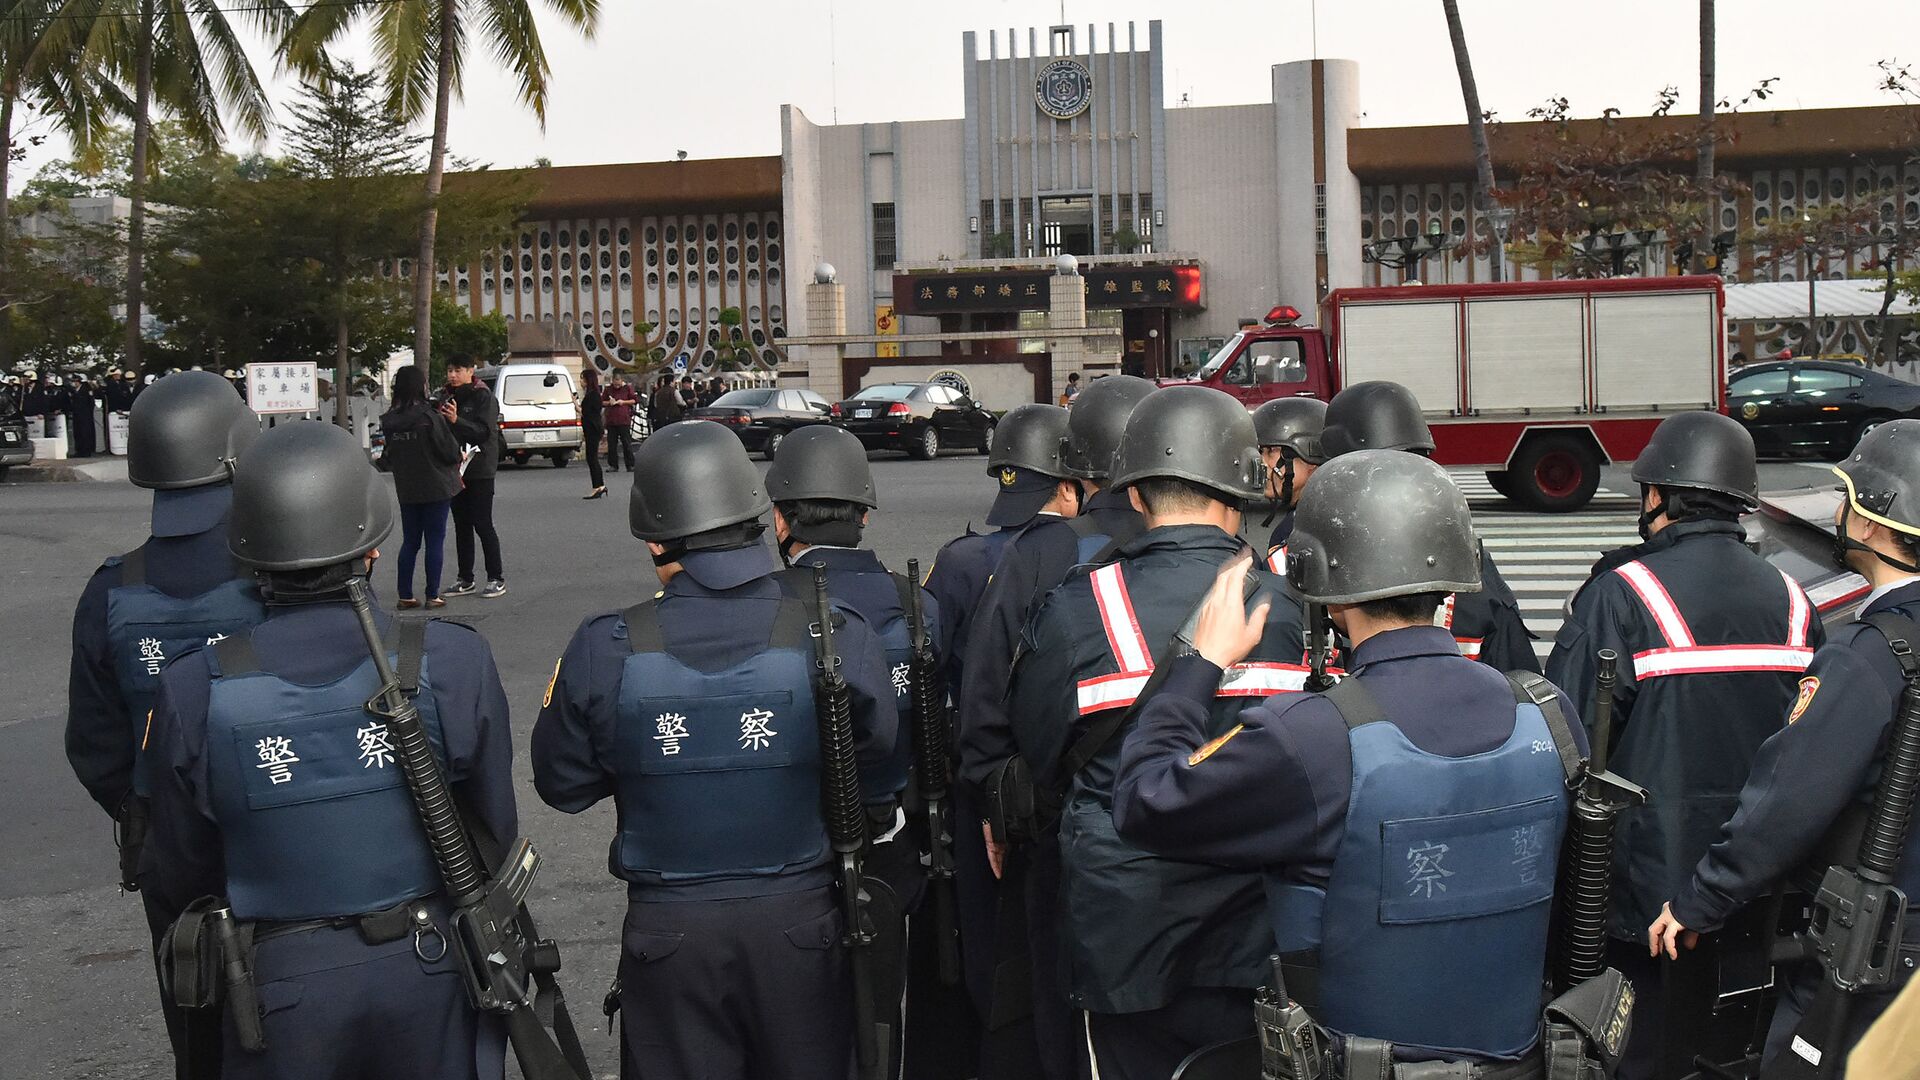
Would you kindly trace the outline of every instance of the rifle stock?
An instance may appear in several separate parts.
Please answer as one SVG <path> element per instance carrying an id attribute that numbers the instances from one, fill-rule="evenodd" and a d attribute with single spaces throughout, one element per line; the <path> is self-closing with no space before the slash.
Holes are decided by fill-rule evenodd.
<path id="1" fill-rule="evenodd" d="M 924 616 L 918 559 L 908 560 L 907 616 L 912 645 L 911 668 L 915 772 L 924 809 L 929 848 L 928 883 L 938 977 L 944 986 L 957 985 L 960 975 L 956 925 L 956 904 L 948 802 L 951 726 L 943 675 Z"/>

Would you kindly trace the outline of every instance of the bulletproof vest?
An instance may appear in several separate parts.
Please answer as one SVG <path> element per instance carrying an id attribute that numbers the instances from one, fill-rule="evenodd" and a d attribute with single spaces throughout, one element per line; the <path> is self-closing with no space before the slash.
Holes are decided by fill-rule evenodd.
<path id="1" fill-rule="evenodd" d="M 160 685 L 159 675 L 166 663 L 181 653 L 248 630 L 265 619 L 265 610 L 257 589 L 250 581 L 231 580 L 197 596 L 177 598 L 146 582 L 144 548 L 121 557 L 119 583 L 107 591 L 107 645 L 127 713 L 130 741 L 135 750 L 132 790 L 143 798 L 150 793 L 146 750 L 148 718 Z"/>
<path id="2" fill-rule="evenodd" d="M 214 680 L 209 694 L 206 760 L 209 801 L 224 842 L 228 899 L 237 918 L 258 921 L 290 921 L 365 914 L 439 891 L 440 878 L 386 725 L 364 708 L 381 687 L 371 656 L 342 678 L 320 686 L 300 685 L 259 669 L 247 634 L 218 643 L 209 658 Z M 428 662 L 420 658 L 416 706 L 435 753 L 445 761 L 444 743 Z M 390 644 L 390 660 L 402 671 L 410 667 Z"/>
<path id="3" fill-rule="evenodd" d="M 812 682 L 814 664 L 807 608 L 792 598 L 781 599 L 767 644 L 718 670 L 699 670 L 674 657 L 665 646 L 654 601 L 631 607 L 624 615 L 632 653 L 624 663 L 618 701 L 618 724 L 613 755 L 618 826 L 614 855 L 616 874 L 630 881 L 660 879 L 669 883 L 718 878 L 772 876 L 820 865 L 828 857 L 829 843 L 821 813 L 821 758 Z"/>
<path id="4" fill-rule="evenodd" d="M 1383 712 L 1359 680 L 1348 680 L 1327 695 L 1348 725 L 1352 762 L 1352 794 L 1330 878 L 1324 889 L 1268 874 L 1268 901 L 1278 946 L 1284 954 L 1318 949 L 1319 999 L 1314 1018 L 1339 1033 L 1454 1054 L 1512 1057 L 1530 1048 L 1538 1037 L 1556 866 L 1568 810 L 1567 780 L 1552 733 L 1540 708 L 1528 700 L 1516 704 L 1514 732 L 1499 748 L 1461 759 L 1431 754 L 1417 748 Z"/>

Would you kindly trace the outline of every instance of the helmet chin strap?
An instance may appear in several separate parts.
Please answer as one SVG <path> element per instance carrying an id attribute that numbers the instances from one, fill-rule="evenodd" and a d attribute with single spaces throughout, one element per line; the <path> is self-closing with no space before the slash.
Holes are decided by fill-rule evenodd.
<path id="1" fill-rule="evenodd" d="M 1262 521 L 1262 528 L 1271 527 L 1281 510 L 1291 510 L 1294 500 L 1294 484 L 1291 463 L 1293 459 L 1292 453 L 1283 448 L 1280 462 L 1276 469 L 1280 474 L 1281 484 L 1278 500 L 1271 504 L 1269 512 Z"/>
<path id="2" fill-rule="evenodd" d="M 1854 567 L 1848 562 L 1848 554 L 1854 550 L 1872 555 L 1883 563 L 1905 573 L 1920 574 L 1920 565 L 1899 561 L 1872 547 L 1848 536 L 1846 525 L 1852 513 L 1851 499 L 1842 502 L 1841 518 L 1837 526 L 1832 551 L 1832 559 L 1836 567 L 1844 571 L 1854 571 Z"/>

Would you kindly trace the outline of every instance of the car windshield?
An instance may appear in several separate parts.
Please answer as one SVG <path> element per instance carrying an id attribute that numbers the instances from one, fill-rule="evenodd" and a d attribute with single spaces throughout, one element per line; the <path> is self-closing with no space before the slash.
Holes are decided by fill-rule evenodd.
<path id="1" fill-rule="evenodd" d="M 761 407 L 769 404 L 774 391 L 763 389 L 737 390 L 723 394 L 712 402 L 713 407 Z"/>
<path id="2" fill-rule="evenodd" d="M 914 394 L 918 387 L 904 384 L 884 384 L 864 388 L 853 396 L 853 400 L 871 400 L 904 401 Z"/>
<path id="3" fill-rule="evenodd" d="M 564 376 L 543 374 L 509 374 L 503 377 L 503 387 L 500 396 L 501 402 L 506 405 L 537 405 L 572 404 L 571 385 Z M 552 385 L 546 385 L 549 378 L 553 380 Z"/>
<path id="4" fill-rule="evenodd" d="M 1239 349 L 1245 336 L 1245 332 L 1240 332 L 1227 339 L 1220 349 L 1196 372 L 1196 377 L 1202 380 L 1211 379 Z"/>

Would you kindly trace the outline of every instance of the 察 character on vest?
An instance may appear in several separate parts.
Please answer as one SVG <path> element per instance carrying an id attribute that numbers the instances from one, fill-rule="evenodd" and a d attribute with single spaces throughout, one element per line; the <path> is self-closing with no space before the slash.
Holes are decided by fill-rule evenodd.
<path id="1" fill-rule="evenodd" d="M 1068 411 L 1057 406 L 1027 403 L 1006 412 L 995 428 L 986 472 L 997 481 L 997 492 L 985 520 L 994 532 L 968 532 L 942 546 L 923 584 L 939 603 L 941 639 L 949 644 L 946 654 L 949 687 L 957 691 L 965 685 L 964 655 L 980 600 L 1007 544 L 1024 530 L 1040 522 L 1077 516 L 1081 506 L 1081 485 L 1060 455 L 1068 432 Z M 995 980 L 994 931 L 1000 895 L 980 826 L 967 823 L 985 821 L 985 807 L 964 782 L 955 790 L 955 867 L 965 980 L 980 1018 L 990 1021 Z M 966 700 L 958 695 L 953 720 L 956 733 L 967 729 Z"/>
<path id="2" fill-rule="evenodd" d="M 121 883 L 138 888 L 141 849 L 147 830 L 152 773 L 148 725 L 163 668 L 173 659 L 214 639 L 243 632 L 265 617 L 256 583 L 229 555 L 227 530 L 235 462 L 260 433 L 257 418 L 217 375 L 194 371 L 166 377 L 141 397 L 130 421 L 128 474 L 134 485 L 153 490 L 151 535 L 138 549 L 106 560 L 89 581 L 75 610 L 66 735 L 68 762 L 91 796 L 113 818 L 121 848 Z M 163 1009 L 180 1069 L 190 1058 L 203 1064 L 195 1076 L 217 1076 L 219 1029 L 165 1002 Z M 142 897 L 152 937 L 157 941 L 179 913 L 149 891 Z M 190 1056 L 188 1040 L 200 1044 Z"/>
<path id="3" fill-rule="evenodd" d="M 1858 618 L 1816 651 L 1786 714 L 1786 725 L 1761 743 L 1733 814 L 1648 932 L 1650 947 L 1676 957 L 1676 940 L 1720 928 L 1738 910 L 1809 869 L 1808 884 L 1830 865 L 1856 865 L 1859 829 L 1835 826 L 1870 810 L 1907 678 L 1889 642 L 1901 634 L 1910 647 L 1920 646 L 1920 539 L 1920 420 L 1896 420 L 1875 428 L 1834 471 L 1844 482 L 1844 497 L 1836 513 L 1836 564 L 1865 576 L 1873 586 Z M 1920 958 L 1920 914 L 1909 908 L 1891 985 L 1857 996 L 1843 1044 L 1819 1048 L 1822 1053 L 1845 1054 L 1912 977 Z M 1819 963 L 1808 960 L 1786 971 L 1762 1063 L 1784 1053 L 1823 979 Z M 1920 896 L 1920 830 L 1909 829 L 1893 882 L 1911 899 Z M 1892 635 L 1869 620 L 1893 615 Z"/>
<path id="4" fill-rule="evenodd" d="M 1716 979 L 1689 979 L 1667 965 L 1716 965 L 1712 950 L 1684 954 L 1678 961 L 1650 959 L 1644 947 L 1644 930 L 1660 914 L 1662 901 L 1680 894 L 1689 874 L 1734 810 L 1762 742 L 1781 727 L 1800 680 L 1825 636 L 1815 610 L 1798 584 L 1746 547 L 1738 516 L 1759 504 L 1753 439 L 1735 420 L 1703 410 L 1675 415 L 1661 423 L 1630 474 L 1641 487 L 1643 543 L 1607 553 L 1575 594 L 1548 663 L 1548 674 L 1590 718 L 1597 650 L 1612 649 L 1620 656 L 1609 768 L 1649 791 L 1649 804 L 1625 812 L 1617 824 L 1610 961 L 1636 983 L 1640 1003 L 1622 1076 L 1627 1080 L 1688 1071 L 1695 1051 L 1713 1034 L 1703 1012 L 1713 1002 L 1666 989 Z"/>
<path id="5" fill-rule="evenodd" d="M 1417 400 L 1407 388 L 1391 381 L 1358 382 L 1336 394 L 1327 411 L 1320 445 L 1327 460 L 1361 449 L 1399 450 L 1430 457 L 1436 445 Z M 1484 545 L 1476 543 L 1479 550 L 1481 589 L 1459 594 L 1441 610 L 1440 621 L 1451 630 L 1462 653 L 1500 670 L 1537 672 L 1541 669 L 1516 599 Z"/>
<path id="6" fill-rule="evenodd" d="M 1085 500 L 1077 517 L 1043 517 L 1007 543 L 973 617 L 959 698 L 963 723 L 958 734 L 961 779 L 978 805 L 992 808 L 1031 796 L 1002 788 L 1031 787 L 1031 770 L 1019 759 L 1008 716 L 1007 687 L 1015 649 L 1032 613 L 1074 566 L 1091 561 L 1142 533 L 1146 527 L 1124 491 L 1108 485 L 1114 456 L 1132 409 L 1157 388 L 1148 380 L 1124 375 L 1097 378 L 1070 406 L 1060 463 L 1080 481 Z M 1031 983 L 1032 1026 L 1011 1028 L 1002 1060 L 1023 1052 L 1030 1056 L 1027 1070 L 1003 1075 L 1044 1075 L 1054 1080 L 1069 1080 L 1088 1071 L 1082 1023 L 1060 984 L 1057 963 L 1059 856 L 1052 813 L 1033 835 L 993 837 L 993 821 L 1005 823 L 1005 813 L 991 808 L 983 827 L 992 865 L 1005 888 L 1022 888 L 1023 908 L 1004 907 L 998 945 L 1002 957 L 1018 955 L 1009 936 L 1024 932 Z"/>
<path id="7" fill-rule="evenodd" d="M 222 897 L 247 939 L 264 1048 L 247 1048 L 230 1004 L 224 1008 L 223 1078 L 499 1078 L 504 1069 L 505 1025 L 471 1007 L 452 949 L 449 907 L 426 831 L 397 759 L 399 740 L 365 707 L 382 686 L 346 588 L 353 578 L 367 576 L 395 517 L 393 497 L 351 435 L 331 425 L 294 422 L 264 433 L 238 462 L 230 530 L 231 556 L 260 575 L 269 614 L 264 622 L 182 656 L 163 670 L 153 721 L 153 826 L 142 884 L 171 910 L 184 910 L 199 897 Z M 425 730 L 470 828 L 510 839 L 517 831 L 507 700 L 487 641 L 459 623 L 403 621 L 376 611 L 395 668 L 412 687 Z M 137 400 L 136 413 L 153 405 L 163 383 Z M 168 939 L 176 949 L 188 934 L 185 918 Z M 176 989 L 193 968 L 173 967 Z"/>
<path id="8" fill-rule="evenodd" d="M 878 978 L 873 997 L 888 1014 L 893 1043 L 886 1075 L 899 1076 L 904 1032 L 900 1005 L 908 985 L 908 916 L 919 909 L 927 878 L 902 800 L 912 771 L 917 733 L 912 726 L 912 638 L 909 631 L 908 593 L 920 584 L 888 570 L 875 553 L 861 546 L 865 526 L 878 501 L 866 453 L 858 438 L 843 429 L 819 424 L 801 428 L 782 440 L 764 482 L 773 506 L 773 532 L 783 561 L 798 571 L 785 575 L 797 586 L 810 591 L 815 567 L 826 569 L 830 597 L 858 612 L 878 637 L 885 654 L 898 723 L 891 753 L 862 785 L 870 800 L 867 807 L 873 844 L 863 868 L 871 886 Z M 937 603 L 922 590 L 921 614 L 939 652 Z M 916 987 L 926 985 L 929 975 L 917 971 Z"/>
<path id="9" fill-rule="evenodd" d="M 1265 603 L 1246 611 L 1243 561 L 1224 566 L 1198 615 L 1190 647 L 1143 709 L 1121 752 L 1112 809 L 1122 839 L 1164 855 L 1264 873 L 1268 948 L 1282 956 L 1292 993 L 1333 1036 L 1386 1041 L 1382 1061 L 1534 1062 L 1536 1070 L 1557 856 L 1571 801 L 1560 745 L 1576 760 L 1583 741 L 1562 697 L 1541 683 L 1537 698 L 1487 666 L 1466 660 L 1432 614 L 1447 594 L 1479 588 L 1480 561 L 1466 501 L 1440 467 L 1407 454 L 1374 450 L 1343 453 L 1320 468 L 1302 494 L 1290 547 L 1290 583 L 1311 603 L 1322 604 L 1353 645 L 1351 675 L 1326 694 L 1287 694 L 1256 703 L 1222 728 L 1215 696 L 1232 685 L 1231 674 L 1272 637 Z M 1251 1011 L 1226 1037 L 1251 1035 Z"/>
<path id="10" fill-rule="evenodd" d="M 1010 680 L 1009 715 L 1016 746 L 1040 785 L 1066 793 L 1057 835 L 1062 865 L 1059 901 L 1062 976 L 1071 1004 L 1088 1012 L 1093 1053 L 1102 1077 L 1164 1079 L 1189 1053 L 1243 1031 L 1270 949 L 1258 874 L 1153 856 L 1114 831 L 1111 796 L 1122 725 L 1209 588 L 1219 567 L 1240 552 L 1241 505 L 1263 493 L 1265 477 L 1251 418 L 1240 402 L 1210 387 L 1178 386 L 1157 390 L 1133 408 L 1111 468 L 1110 484 L 1126 491 L 1148 529 L 1119 547 L 1112 562 L 1075 568 L 1041 605 L 1024 631 Z M 1306 676 L 1299 611 L 1290 604 L 1270 605 L 1258 648 L 1212 689 L 1205 722 L 1211 738 L 1231 729 L 1241 708 L 1276 692 L 1300 689 Z M 1277 589 L 1277 579 L 1259 570 L 1260 583 Z"/>
<path id="11" fill-rule="evenodd" d="M 815 706 L 811 592 L 797 594 L 781 580 L 760 519 L 771 506 L 762 480 L 735 436 L 717 423 L 695 420 L 666 426 L 638 447 L 629 515 L 631 531 L 650 550 L 661 589 L 634 607 L 584 620 L 558 664 L 531 739 L 535 790 L 554 808 L 576 814 L 611 796 L 618 826 L 610 847 L 609 868 L 628 890 L 618 985 L 625 1076 L 700 1076 L 723 1080 L 844 1076 L 853 1059 L 853 999 L 822 804 L 822 752 Z M 899 726 L 883 647 L 866 622 L 850 608 L 835 608 L 844 622 L 831 631 L 852 696 L 854 732 L 863 785 L 877 784 Z M 894 794 L 877 786 L 864 791 L 875 802 Z"/>
<path id="12" fill-rule="evenodd" d="M 1280 575 L 1285 573 L 1285 545 L 1293 527 L 1294 512 L 1302 489 L 1316 468 L 1328 459 L 1321 442 L 1328 406 L 1314 398 L 1295 397 L 1270 400 L 1254 410 L 1253 417 L 1262 455 L 1268 469 L 1268 495 L 1280 517 L 1267 544 L 1269 568 Z"/>

